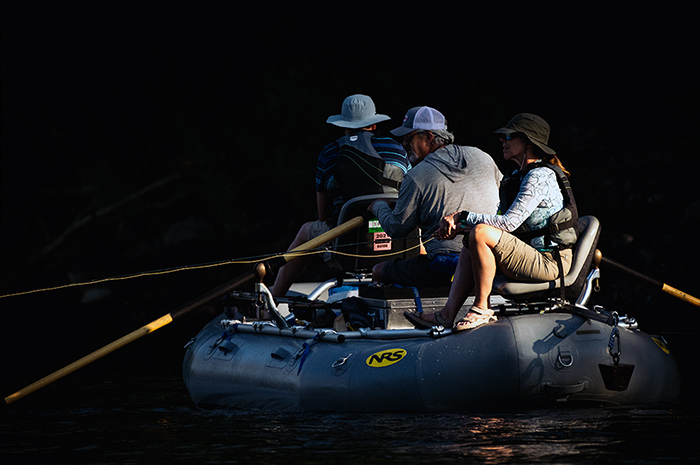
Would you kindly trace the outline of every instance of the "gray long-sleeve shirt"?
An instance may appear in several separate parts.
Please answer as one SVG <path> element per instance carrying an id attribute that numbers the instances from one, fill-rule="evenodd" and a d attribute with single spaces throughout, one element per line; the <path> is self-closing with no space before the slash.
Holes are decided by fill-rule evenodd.
<path id="1" fill-rule="evenodd" d="M 385 232 L 392 237 L 405 237 L 418 226 L 423 236 L 431 234 L 436 231 L 441 220 L 445 215 L 464 210 L 477 213 L 492 214 L 496 213 L 499 201 L 498 191 L 502 175 L 492 158 L 486 153 L 475 147 L 448 145 L 430 154 L 420 163 L 411 169 L 403 180 L 396 205 L 393 210 L 384 202 L 376 202 L 372 209 Z M 431 259 L 436 253 L 460 253 L 463 239 L 459 236 L 454 239 L 445 241 L 431 240 L 425 244 L 428 255 Z"/>

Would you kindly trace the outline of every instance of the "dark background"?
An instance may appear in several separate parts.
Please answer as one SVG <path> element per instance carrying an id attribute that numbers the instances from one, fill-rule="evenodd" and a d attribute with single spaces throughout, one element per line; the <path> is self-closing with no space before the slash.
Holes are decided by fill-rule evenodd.
<path id="1" fill-rule="evenodd" d="M 435 15 L 353 14 L 303 20 L 303 11 L 269 13 L 257 7 L 244 13 L 202 12 L 60 11 L 2 18 L 2 191 L 0 215 L 0 294 L 154 270 L 254 256 L 286 250 L 301 223 L 315 216 L 314 167 L 320 149 L 340 135 L 325 119 L 339 113 L 343 98 L 356 92 L 371 95 L 379 112 L 393 117 L 382 129 L 392 129 L 410 106 L 431 105 L 445 114 L 459 144 L 477 146 L 490 153 L 504 170 L 498 141 L 491 133 L 518 112 L 538 113 L 551 124 L 551 145 L 569 170 L 581 213 L 598 216 L 604 228 L 599 246 L 604 255 L 696 296 L 700 295 L 696 270 L 699 203 L 696 195 L 698 156 L 695 133 L 700 126 L 696 35 L 685 24 L 682 13 L 592 11 L 575 17 L 555 12 L 548 21 L 532 22 L 512 11 L 480 13 L 471 10 L 454 22 L 443 22 Z M 18 388 L 102 346 L 249 269 L 241 264 L 0 299 L 4 353 L 9 354 L 3 388 Z M 603 269 L 602 289 L 595 302 L 636 317 L 646 331 L 692 334 L 699 310 L 614 270 Z M 199 315 L 165 329 L 119 352 L 97 369 L 141 368 L 179 370 L 183 345 L 218 309 L 215 303 Z"/>

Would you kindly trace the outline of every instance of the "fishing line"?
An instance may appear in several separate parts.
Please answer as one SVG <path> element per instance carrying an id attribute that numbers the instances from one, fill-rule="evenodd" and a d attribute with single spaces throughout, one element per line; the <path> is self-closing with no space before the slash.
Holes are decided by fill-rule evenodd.
<path id="1" fill-rule="evenodd" d="M 373 258 L 390 256 L 399 254 L 413 250 L 434 239 L 434 236 L 430 236 L 423 242 L 403 250 L 381 254 L 366 255 L 346 253 L 331 249 L 326 248 L 295 252 L 291 252 L 279 253 L 242 258 L 202 264 L 188 265 L 164 269 L 141 272 L 118 276 L 103 278 L 75 283 L 71 283 L 49 287 L 0 295 L 0 299 L 14 297 L 78 287 L 87 286 L 109 282 L 121 281 L 145 277 L 165 275 L 183 271 L 198 270 L 236 264 L 253 264 L 262 260 L 276 258 L 285 255 L 292 255 L 296 257 L 319 254 L 328 252 L 340 255 L 359 258 Z M 341 245 L 340 247 L 348 247 L 369 244 L 387 242 L 384 240 L 370 241 L 346 244 Z M 421 239 L 425 236 L 413 236 Z"/>

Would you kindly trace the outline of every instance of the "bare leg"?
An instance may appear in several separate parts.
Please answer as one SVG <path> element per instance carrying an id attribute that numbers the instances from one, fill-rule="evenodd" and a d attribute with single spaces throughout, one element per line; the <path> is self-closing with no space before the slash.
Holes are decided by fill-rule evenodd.
<path id="1" fill-rule="evenodd" d="M 460 250 L 460 255 L 445 307 L 438 312 L 440 319 L 446 324 L 451 324 L 454 320 L 465 301 L 474 288 L 474 276 L 472 270 L 472 262 L 470 250 L 464 247 Z M 438 324 L 435 314 L 425 314 L 419 317 L 427 323 L 434 324 Z"/>
<path id="2" fill-rule="evenodd" d="M 424 315 L 419 318 L 426 323 L 436 324 L 438 317 L 445 322 L 453 322 L 458 313 L 471 291 L 475 290 L 475 299 L 472 309 L 476 307 L 476 311 L 471 311 L 453 328 L 457 330 L 468 329 L 490 321 L 493 317 L 493 313 L 489 309 L 489 299 L 497 265 L 495 257 L 492 250 L 501 238 L 502 230 L 483 224 L 479 224 L 470 231 L 470 248 L 462 248 L 448 299 L 444 308 L 436 315 Z"/>
<path id="3" fill-rule="evenodd" d="M 458 331 L 472 329 L 495 320 L 493 312 L 489 307 L 489 298 L 497 265 L 495 257 L 492 250 L 501 238 L 502 230 L 483 224 L 479 224 L 470 232 L 470 247 L 475 286 L 475 298 L 474 303 L 466 316 L 454 325 L 453 331 Z"/>
<path id="4" fill-rule="evenodd" d="M 373 282 L 381 283 L 385 282 L 383 280 L 383 270 L 386 263 L 387 262 L 380 262 L 373 266 L 372 273 L 372 278 Z"/>
<path id="5" fill-rule="evenodd" d="M 483 224 L 479 224 L 472 231 L 470 235 L 470 249 L 472 252 L 472 268 L 474 273 L 475 283 L 475 297 L 474 306 L 485 310 L 489 308 L 489 298 L 492 288 L 497 266 L 495 257 L 492 250 L 501 238 L 502 230 Z"/>
<path id="6" fill-rule="evenodd" d="M 269 288 L 272 295 L 278 297 L 286 295 L 291 286 L 302 274 L 308 262 L 308 256 L 299 256 L 290 261 L 279 269 L 274 284 Z M 307 242 L 309 234 L 309 228 L 312 223 L 308 222 L 303 224 L 294 240 L 287 250 L 289 251 Z"/>
<path id="7" fill-rule="evenodd" d="M 454 321 L 455 317 L 474 288 L 474 276 L 472 268 L 472 262 L 470 249 L 463 247 L 460 252 L 458 263 L 445 307 L 439 312 L 445 321 Z"/>

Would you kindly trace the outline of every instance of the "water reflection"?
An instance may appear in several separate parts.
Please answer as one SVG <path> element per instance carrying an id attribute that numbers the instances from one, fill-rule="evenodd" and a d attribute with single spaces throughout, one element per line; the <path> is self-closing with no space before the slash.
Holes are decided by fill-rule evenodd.
<path id="1" fill-rule="evenodd" d="M 0 418 L 1 454 L 4 463 L 61 464 L 126 463 L 247 463 L 288 464 L 294 462 L 326 464 L 461 463 L 582 463 L 603 462 L 686 463 L 700 459 L 697 442 L 687 442 L 700 432 L 698 414 L 684 410 L 618 409 L 557 409 L 472 415 L 458 414 L 282 414 L 266 412 L 198 409 L 191 404 L 178 376 L 114 376 L 109 379 L 77 379 L 71 383 L 63 383 L 13 408 Z"/>

